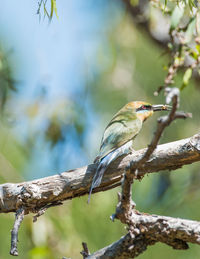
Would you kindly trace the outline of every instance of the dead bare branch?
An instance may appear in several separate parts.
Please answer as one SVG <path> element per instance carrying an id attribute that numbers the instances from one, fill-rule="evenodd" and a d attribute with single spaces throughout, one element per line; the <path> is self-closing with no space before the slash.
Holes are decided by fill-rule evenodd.
<path id="1" fill-rule="evenodd" d="M 153 242 L 154 243 L 160 241 L 172 246 L 177 249 L 184 249 L 188 248 L 187 243 L 183 240 L 173 236 L 173 238 L 170 237 L 171 230 L 173 230 L 173 227 L 168 227 L 164 226 L 163 221 L 160 217 L 158 225 L 156 220 L 156 232 L 152 230 L 154 230 L 154 225 L 150 224 L 150 227 L 145 224 L 147 222 L 153 222 L 152 217 L 150 221 L 146 220 L 142 221 L 140 220 L 139 224 L 136 223 L 137 221 L 138 214 L 143 215 L 135 210 L 135 204 L 132 200 L 132 184 L 135 175 L 137 178 L 139 169 L 147 162 L 156 148 L 164 130 L 168 126 L 177 118 L 183 118 L 188 117 L 191 115 L 182 112 L 177 113 L 176 111 L 179 105 L 179 89 L 175 88 L 171 88 L 167 87 L 169 88 L 165 88 L 166 95 L 166 103 L 172 102 L 173 104 L 171 112 L 166 116 L 158 118 L 158 122 L 157 129 L 154 134 L 152 140 L 143 156 L 134 165 L 134 170 L 130 170 L 134 162 L 132 162 L 129 168 L 125 172 L 122 184 L 122 193 L 119 197 L 119 202 L 116 208 L 116 213 L 110 218 L 113 220 L 116 218 L 120 220 L 123 224 L 127 224 L 129 229 L 129 233 L 135 238 L 135 234 L 141 234 L 145 237 L 142 239 L 144 240 L 140 239 L 140 246 L 146 249 L 147 246 Z M 144 249 L 139 249 L 136 254 L 134 250 L 134 256 L 129 254 L 127 257 L 134 257 L 138 255 L 144 251 Z M 112 258 L 120 258 L 118 254 L 118 256 Z M 172 219 L 176 222 L 178 219 Z M 167 235 L 166 233 L 162 234 L 167 230 Z M 133 249 L 136 245 L 132 245 Z M 116 251 L 118 249 L 115 247 Z M 197 224 L 200 226 L 200 223 Z"/>
<path id="2" fill-rule="evenodd" d="M 179 103 L 179 89 L 175 88 L 169 88 L 169 87 L 165 89 L 166 95 L 166 102 L 168 103 L 172 102 L 173 104 L 172 109 L 168 116 L 160 117 L 158 120 L 157 130 L 155 132 L 151 142 L 148 146 L 148 147 L 143 157 L 141 158 L 136 162 L 131 161 L 129 169 L 128 167 L 125 173 L 122 184 L 122 190 L 121 199 L 118 204 L 116 210 L 116 214 L 111 217 L 113 218 L 117 218 L 123 223 L 124 223 L 128 224 L 129 220 L 130 211 L 135 207 L 134 203 L 132 200 L 132 185 L 134 177 L 138 175 L 138 170 L 143 166 L 146 161 L 148 161 L 153 152 L 156 148 L 160 139 L 165 128 L 171 124 L 171 122 L 177 118 L 180 118 L 180 116 L 175 116 Z M 135 168 L 131 173 L 131 168 L 134 163 Z"/>
<path id="3" fill-rule="evenodd" d="M 88 243 L 82 242 L 83 249 L 84 250 L 80 252 L 83 257 L 83 259 L 88 258 L 88 257 L 90 254 L 87 244 Z"/>
<path id="4" fill-rule="evenodd" d="M 88 259 L 99 258 L 134 258 L 146 250 L 149 245 L 153 245 L 157 242 L 161 242 L 166 244 L 176 249 L 188 249 L 188 242 L 200 245 L 200 222 L 195 221 L 169 217 L 140 213 L 134 210 L 133 209 L 129 219 L 129 233 L 116 242 L 94 253 L 87 257 Z"/>
<path id="5" fill-rule="evenodd" d="M 18 251 L 17 247 L 18 239 L 18 232 L 21 224 L 24 218 L 24 210 L 25 209 L 21 208 L 16 211 L 15 220 L 13 228 L 11 232 L 11 245 L 10 254 L 14 256 L 18 256 Z"/>
<path id="6" fill-rule="evenodd" d="M 58 202 L 71 199 L 80 196 L 82 196 L 88 193 L 96 168 L 95 163 L 87 166 L 40 179 L 19 183 L 6 183 L 0 185 L 0 213 L 16 212 L 20 206 L 23 206 L 26 214 L 31 212 L 36 213 L 42 208 L 44 208 L 47 204 L 54 206 Z M 158 145 L 148 160 L 138 169 L 138 173 L 134 179 L 138 179 L 148 173 L 157 172 L 164 170 L 174 170 L 188 164 L 191 164 L 200 160 L 200 133 L 189 138 L 169 143 Z M 103 180 L 100 186 L 94 190 L 94 193 L 118 186 L 125 170 L 129 165 L 132 160 L 132 170 L 136 169 L 135 165 L 144 155 L 147 149 L 146 148 L 127 155 L 120 157 L 110 165 L 103 178 Z"/>

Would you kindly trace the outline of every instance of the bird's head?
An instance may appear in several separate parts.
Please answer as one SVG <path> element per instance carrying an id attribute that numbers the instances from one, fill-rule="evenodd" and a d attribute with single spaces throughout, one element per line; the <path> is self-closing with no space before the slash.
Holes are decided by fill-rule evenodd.
<path id="1" fill-rule="evenodd" d="M 148 117 L 152 116 L 155 111 L 167 111 L 171 110 L 171 106 L 167 105 L 160 104 L 156 105 L 152 105 L 149 103 L 141 101 L 135 101 L 130 103 L 133 109 L 135 110 L 137 117 L 143 121 L 145 121 Z"/>

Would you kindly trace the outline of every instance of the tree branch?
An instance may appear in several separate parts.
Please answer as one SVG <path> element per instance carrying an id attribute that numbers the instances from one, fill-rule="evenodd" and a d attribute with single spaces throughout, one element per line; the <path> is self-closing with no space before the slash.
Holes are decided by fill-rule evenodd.
<path id="1" fill-rule="evenodd" d="M 8 183 L 0 185 L 0 213 L 16 212 L 22 205 L 27 215 L 30 212 L 36 213 L 47 205 L 49 207 L 57 205 L 60 201 L 71 199 L 75 197 L 84 195 L 88 193 L 96 168 L 96 164 L 92 164 L 85 167 L 79 168 L 51 176 L 31 181 L 19 183 Z M 139 179 L 142 176 L 147 173 L 157 172 L 163 170 L 174 170 L 188 164 L 200 161 L 200 133 L 189 138 L 169 143 L 158 145 L 156 149 L 151 156 L 149 160 L 145 162 L 139 170 L 138 175 L 134 177 Z M 132 160 L 133 163 L 132 170 L 135 170 L 134 161 L 137 161 L 143 157 L 147 149 L 146 148 L 124 156 L 122 156 L 112 163 L 111 164 L 105 174 L 102 182 L 100 186 L 93 191 L 98 192 L 111 187 L 116 187 L 120 181 L 123 173 Z"/>
<path id="2" fill-rule="evenodd" d="M 122 193 L 119 197 L 119 202 L 116 209 L 116 213 L 111 216 L 113 221 L 115 217 L 125 224 L 129 224 L 129 216 L 131 212 L 135 207 L 135 203 L 132 200 L 132 185 L 134 178 L 138 176 L 139 168 L 141 168 L 150 157 L 156 148 L 160 139 L 165 128 L 171 124 L 171 122 L 178 118 L 184 118 L 190 115 L 184 113 L 185 117 L 180 116 L 180 114 L 176 117 L 176 111 L 179 105 L 179 89 L 174 87 L 175 88 L 171 88 L 167 87 L 169 88 L 165 88 L 166 98 L 166 103 L 172 102 L 173 104 L 172 108 L 170 112 L 167 116 L 161 117 L 158 120 L 158 125 L 150 144 L 149 144 L 147 149 L 143 156 L 136 162 L 132 161 L 129 166 L 125 172 L 122 184 Z M 133 164 L 134 166 L 134 170 L 132 170 Z"/>
<path id="3" fill-rule="evenodd" d="M 128 226 L 129 233 L 115 244 L 108 247 L 108 251 L 103 248 L 104 253 L 118 253 L 114 258 L 122 258 L 126 255 L 134 257 L 143 252 L 147 246 L 159 241 L 167 244 L 177 249 L 185 249 L 188 247 L 186 242 L 200 242 L 199 232 L 193 237 L 193 232 L 190 233 L 190 225 L 184 225 L 186 230 L 179 236 L 180 225 L 176 230 L 177 224 L 177 219 L 158 216 L 151 216 L 147 219 L 141 216 L 148 216 L 138 212 L 134 209 L 135 205 L 131 197 L 131 185 L 133 178 L 138 179 L 146 173 L 169 169 L 176 169 L 186 164 L 190 164 L 200 160 L 200 133 L 190 138 L 157 146 L 159 140 L 165 127 L 169 125 L 174 119 L 188 117 L 188 114 L 175 112 L 178 105 L 178 95 L 173 95 L 173 108 L 169 115 L 161 118 L 151 143 L 147 149 L 140 150 L 126 156 L 122 156 L 112 163 L 104 176 L 102 183 L 94 192 L 102 191 L 108 189 L 118 186 L 124 172 L 130 164 L 134 174 L 128 173 L 124 174 L 124 179 L 122 187 L 123 191 L 115 214 L 112 219 L 116 217 Z M 16 211 L 16 217 L 11 237 L 11 249 L 10 253 L 13 255 L 18 255 L 17 246 L 19 227 L 25 215 L 31 212 L 36 214 L 34 221 L 50 207 L 62 204 L 62 201 L 86 194 L 88 193 L 92 180 L 96 170 L 96 164 L 73 170 L 56 175 L 32 181 L 17 184 L 9 183 L 0 185 L 0 213 L 12 212 Z M 86 258 L 91 257 L 88 249 L 85 245 L 82 254 Z M 124 187 L 127 182 L 128 189 Z M 191 237 L 186 238 L 187 234 Z M 174 226 L 172 221 L 176 222 Z M 111 249 L 114 245 L 114 251 Z M 128 243 L 128 248 L 125 247 Z"/>
<path id="4" fill-rule="evenodd" d="M 22 208 L 18 209 L 15 216 L 15 220 L 13 228 L 11 232 L 11 245 L 10 254 L 14 256 L 18 256 L 18 251 L 17 247 L 18 239 L 18 232 L 21 224 L 24 218 L 24 210 L 25 209 Z"/>
<path id="5" fill-rule="evenodd" d="M 146 250 L 147 246 L 155 244 L 157 242 L 161 242 L 173 247 L 175 249 L 188 249 L 188 242 L 196 244 L 200 244 L 200 222 L 195 221 L 169 217 L 154 215 L 150 215 L 137 212 L 139 211 L 132 210 L 132 214 L 130 216 L 129 229 L 129 233 L 116 242 L 94 253 L 87 257 L 88 259 L 97 258 L 133 258 L 137 256 Z"/>
<path id="6" fill-rule="evenodd" d="M 175 88 L 165 88 L 166 98 L 166 103 L 173 102 L 172 110 L 167 116 L 159 118 L 157 128 L 152 139 L 152 140 L 143 156 L 137 162 L 132 162 L 125 172 L 122 184 L 122 193 L 118 195 L 119 202 L 116 208 L 116 212 L 111 217 L 112 221 L 116 218 L 120 220 L 123 224 L 127 224 L 133 245 L 126 241 L 122 248 L 119 242 L 115 243 L 114 250 L 115 256 L 112 255 L 113 250 L 109 250 L 109 258 L 122 258 L 135 257 L 144 251 L 148 246 L 160 241 L 169 245 L 176 249 L 188 249 L 187 241 L 193 242 L 193 232 L 189 231 L 192 226 L 186 224 L 184 219 L 185 226 L 182 222 L 183 220 L 165 217 L 142 214 L 135 210 L 135 204 L 132 199 L 132 184 L 135 177 L 144 164 L 148 161 L 156 148 L 165 128 L 170 125 L 173 120 L 180 118 L 190 117 L 190 114 L 178 113 L 176 111 L 179 105 L 179 89 Z M 137 238 L 140 234 L 141 238 L 139 240 L 139 248 L 137 248 Z M 199 227 L 200 232 L 200 223 L 197 221 L 195 226 Z M 197 235 L 195 241 L 200 240 L 200 235 Z M 178 233 L 181 228 L 181 234 Z M 131 169 L 134 165 L 134 170 Z M 119 253 L 116 255 L 116 250 Z M 125 247 L 127 243 L 128 247 Z M 124 255 L 126 248 L 127 250 Z"/>
<path id="7" fill-rule="evenodd" d="M 84 242 L 82 242 L 83 249 L 84 250 L 80 252 L 83 257 L 83 259 L 87 258 L 90 254 L 87 244 Z"/>

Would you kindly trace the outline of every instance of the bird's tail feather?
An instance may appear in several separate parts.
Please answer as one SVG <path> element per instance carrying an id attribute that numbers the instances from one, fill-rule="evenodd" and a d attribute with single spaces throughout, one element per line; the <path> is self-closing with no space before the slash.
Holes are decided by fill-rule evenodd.
<path id="1" fill-rule="evenodd" d="M 88 204 L 90 201 L 90 199 L 92 191 L 94 188 L 99 186 L 101 182 L 103 176 L 108 166 L 118 155 L 118 153 L 114 150 L 102 159 L 99 163 L 95 174 L 91 185 L 88 200 Z"/>
<path id="2" fill-rule="evenodd" d="M 90 202 L 90 198 L 92 193 L 92 190 L 96 187 L 98 187 L 101 183 L 102 178 L 104 174 L 104 173 L 111 162 L 121 155 L 129 152 L 130 150 L 130 146 L 132 145 L 132 141 L 131 141 L 116 149 L 114 150 L 110 153 L 104 157 L 103 157 L 99 163 L 91 185 L 88 199 L 88 203 Z"/>

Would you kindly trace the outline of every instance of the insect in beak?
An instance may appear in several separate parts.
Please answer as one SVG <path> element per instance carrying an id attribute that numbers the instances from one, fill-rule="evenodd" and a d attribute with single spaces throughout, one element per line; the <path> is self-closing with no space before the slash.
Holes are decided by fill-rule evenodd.
<path id="1" fill-rule="evenodd" d="M 172 106 L 160 104 L 156 105 L 152 105 L 153 112 L 154 111 L 165 111 L 163 110 L 170 111 L 172 108 Z"/>

